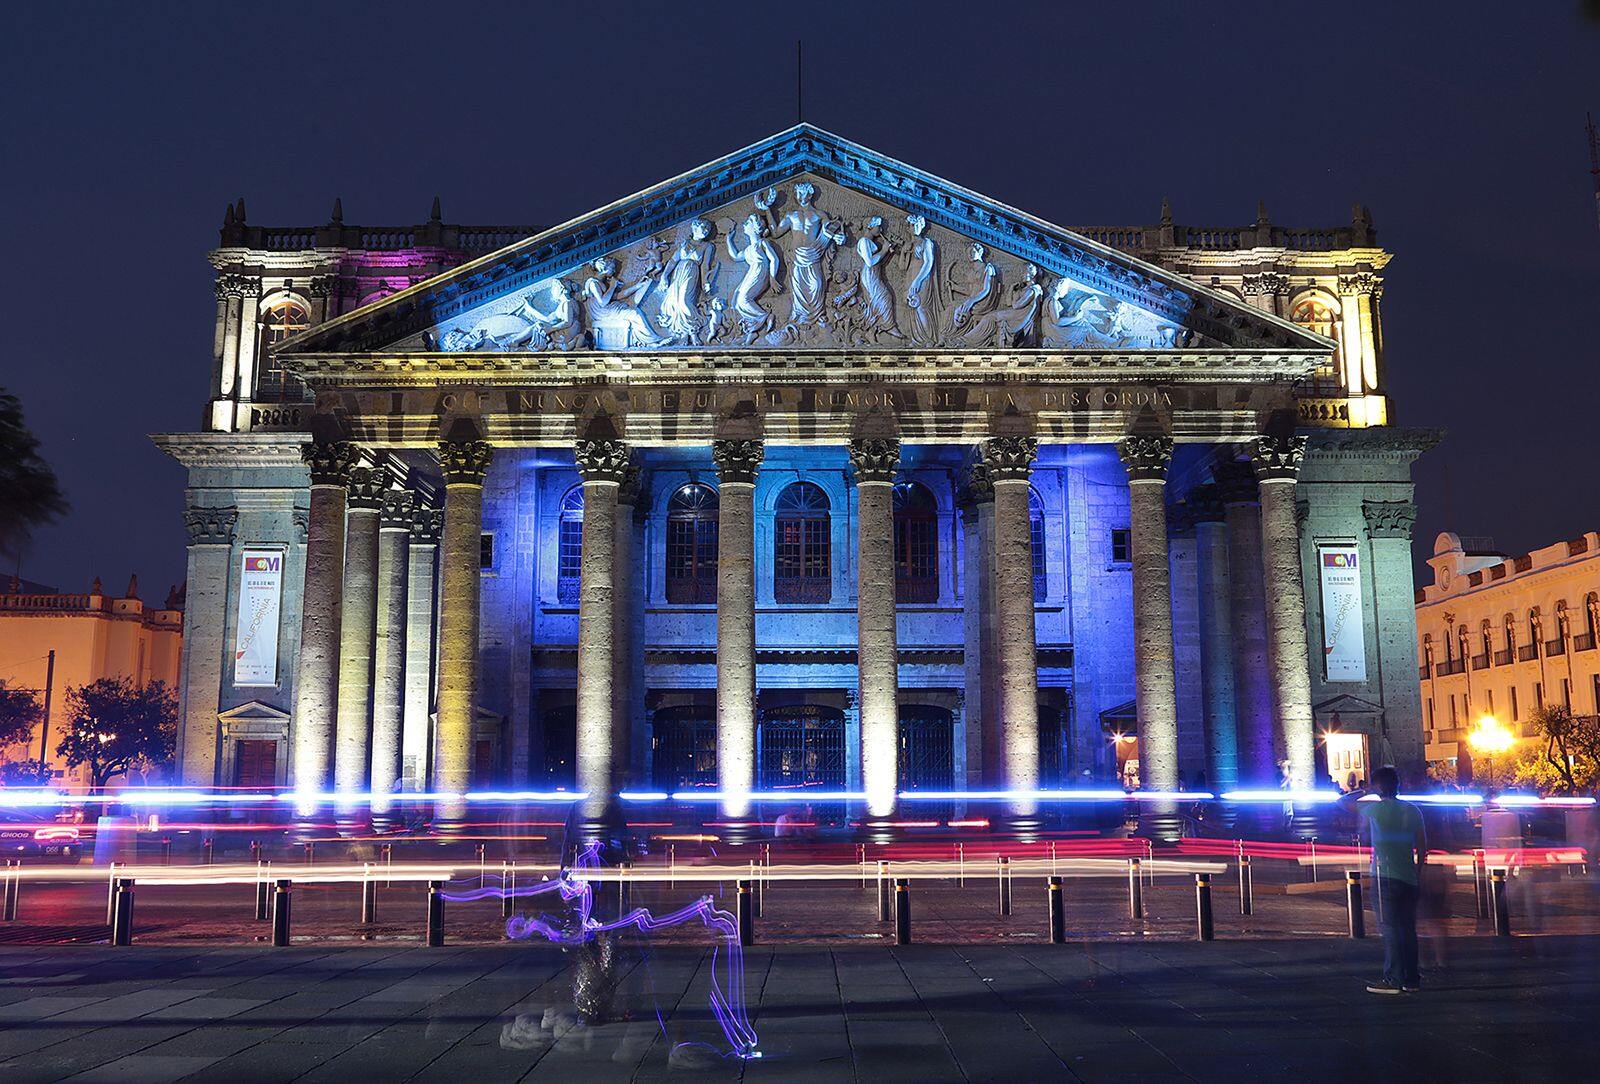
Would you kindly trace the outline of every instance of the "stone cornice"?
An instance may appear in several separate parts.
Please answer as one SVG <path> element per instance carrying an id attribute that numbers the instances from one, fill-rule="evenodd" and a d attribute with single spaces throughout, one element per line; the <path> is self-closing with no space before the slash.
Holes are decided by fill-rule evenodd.
<path id="1" fill-rule="evenodd" d="M 1328 455 L 1349 455 L 1391 458 L 1409 462 L 1436 446 L 1446 436 L 1443 428 L 1382 426 L 1362 429 L 1306 429 L 1303 434 L 1307 437 L 1307 455 L 1314 457 Z"/>
<path id="2" fill-rule="evenodd" d="M 174 433 L 152 434 L 150 439 L 161 450 L 186 467 L 284 467 L 303 468 L 300 450 L 305 438 L 303 434 L 288 432 L 271 433 Z"/>

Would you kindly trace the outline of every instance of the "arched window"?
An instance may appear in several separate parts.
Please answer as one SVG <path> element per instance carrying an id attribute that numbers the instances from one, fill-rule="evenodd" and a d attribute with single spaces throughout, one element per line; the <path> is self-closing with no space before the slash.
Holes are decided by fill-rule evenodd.
<path id="1" fill-rule="evenodd" d="M 1530 643 L 1525 656 L 1529 659 L 1537 659 L 1540 654 L 1541 645 L 1543 641 L 1542 621 L 1539 609 L 1535 607 L 1528 612 L 1528 622 L 1530 633 Z"/>
<path id="2" fill-rule="evenodd" d="M 1434 663 L 1434 646 L 1431 632 L 1423 635 L 1422 646 L 1423 658 L 1421 670 L 1424 678 L 1430 677 Z"/>
<path id="3" fill-rule="evenodd" d="M 1029 492 L 1029 508 L 1033 589 L 1033 596 L 1036 603 L 1045 600 L 1048 594 L 1048 579 L 1046 563 L 1046 546 L 1043 504 L 1038 494 L 1030 485 Z"/>
<path id="4" fill-rule="evenodd" d="M 682 487 L 670 498 L 668 506 L 666 544 L 666 594 L 668 602 L 687 604 L 714 604 L 717 596 L 718 496 L 715 489 L 701 483 L 692 483 Z"/>
<path id="5" fill-rule="evenodd" d="M 1342 380 L 1343 369 L 1341 323 L 1338 302 L 1329 295 L 1318 292 L 1314 292 L 1298 298 L 1292 305 L 1290 316 L 1292 321 L 1315 333 L 1334 340 L 1337 346 L 1327 365 L 1318 368 L 1316 379 L 1337 382 Z"/>
<path id="6" fill-rule="evenodd" d="M 559 517 L 557 590 L 558 602 L 569 604 L 578 603 L 581 577 L 582 528 L 584 501 L 582 486 L 578 485 L 568 491 L 561 501 Z"/>
<path id="7" fill-rule="evenodd" d="M 299 299 L 288 295 L 279 295 L 262 306 L 258 318 L 258 344 L 257 357 L 260 376 L 257 382 L 256 398 L 263 401 L 298 401 L 306 397 L 303 385 L 298 379 L 285 372 L 270 351 L 282 342 L 310 327 L 309 310 Z"/>
<path id="8" fill-rule="evenodd" d="M 902 482 L 895 485 L 893 491 L 894 538 L 896 567 L 896 603 L 935 603 L 939 596 L 937 504 L 932 494 L 926 487 L 914 482 Z"/>
<path id="9" fill-rule="evenodd" d="M 1488 666 L 1493 654 L 1492 637 L 1492 622 L 1486 618 L 1481 621 L 1480 631 L 1482 666 Z"/>
<path id="10" fill-rule="evenodd" d="M 1470 653 L 1470 638 L 1467 626 L 1463 624 L 1458 627 L 1457 635 L 1460 659 L 1463 669 L 1468 666 Z"/>
<path id="11" fill-rule="evenodd" d="M 1508 663 L 1513 661 L 1517 645 L 1516 626 L 1514 615 L 1508 612 L 1503 616 L 1504 638 L 1504 649 L 1506 653 Z"/>
<path id="12" fill-rule="evenodd" d="M 1600 628 L 1600 594 L 1591 591 L 1585 598 L 1585 630 L 1586 646 L 1582 649 L 1587 650 L 1596 647 L 1596 631 Z"/>
<path id="13" fill-rule="evenodd" d="M 828 602 L 831 598 L 830 504 L 824 490 L 811 482 L 796 482 L 785 488 L 777 499 L 774 534 L 774 594 L 776 601 L 784 603 Z"/>

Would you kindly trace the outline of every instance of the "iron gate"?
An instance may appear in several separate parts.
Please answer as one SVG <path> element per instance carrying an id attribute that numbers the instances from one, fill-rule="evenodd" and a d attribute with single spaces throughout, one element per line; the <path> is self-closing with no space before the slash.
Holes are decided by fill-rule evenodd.
<path id="1" fill-rule="evenodd" d="M 758 735 L 758 787 L 763 790 L 810 786 L 831 789 L 843 789 L 847 783 L 844 714 L 836 709 L 815 705 L 795 705 L 763 710 Z"/>
<path id="2" fill-rule="evenodd" d="M 654 714 L 652 724 L 652 779 L 656 787 L 671 790 L 716 786 L 717 780 L 716 722 L 710 709 L 695 705 L 659 709 Z"/>

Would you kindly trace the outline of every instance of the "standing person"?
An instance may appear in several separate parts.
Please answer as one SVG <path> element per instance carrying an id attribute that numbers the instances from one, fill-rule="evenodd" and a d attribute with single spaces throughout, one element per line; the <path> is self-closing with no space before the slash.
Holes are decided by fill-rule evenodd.
<path id="1" fill-rule="evenodd" d="M 1420 991 L 1417 927 L 1417 915 L 1420 892 L 1420 871 L 1427 852 L 1425 826 L 1418 808 L 1397 798 L 1399 779 L 1395 768 L 1384 764 L 1373 772 L 1372 781 L 1377 794 L 1377 801 L 1361 801 L 1368 793 L 1360 788 L 1341 797 L 1337 803 L 1344 810 L 1366 820 L 1371 834 L 1373 875 L 1377 883 L 1379 919 L 1385 950 L 1384 974 L 1381 980 L 1366 985 L 1369 992 L 1390 995 Z"/>

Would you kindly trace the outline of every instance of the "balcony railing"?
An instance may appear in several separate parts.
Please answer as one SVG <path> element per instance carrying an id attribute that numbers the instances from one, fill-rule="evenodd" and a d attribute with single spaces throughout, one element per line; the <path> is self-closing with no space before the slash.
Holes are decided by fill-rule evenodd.
<path id="1" fill-rule="evenodd" d="M 1511 649 L 1500 650 L 1495 652 L 1493 657 L 1495 666 L 1510 665 L 1514 660 L 1514 651 Z"/>
<path id="2" fill-rule="evenodd" d="M 1545 646 L 1547 656 L 1557 656 L 1565 654 L 1565 644 L 1564 640 L 1559 640 L 1548 641 Z"/>
<path id="3" fill-rule="evenodd" d="M 1437 676 L 1444 677 L 1465 673 L 1465 659 L 1450 659 L 1437 664 Z"/>
<path id="4" fill-rule="evenodd" d="M 1596 644 L 1596 638 L 1593 632 L 1576 635 L 1573 640 L 1573 651 L 1586 651 L 1594 649 Z"/>
<path id="5" fill-rule="evenodd" d="M 1475 656 L 1471 659 L 1472 670 L 1478 670 L 1487 669 L 1490 664 L 1490 657 L 1487 653 Z"/>
<path id="6" fill-rule="evenodd" d="M 1419 679 L 1425 681 L 1430 679 L 1432 675 L 1431 670 L 1429 666 L 1424 665 L 1424 666 L 1419 667 Z"/>
<path id="7" fill-rule="evenodd" d="M 1518 647 L 1518 661 L 1524 662 L 1537 660 L 1539 656 L 1538 644 L 1530 644 Z"/>

